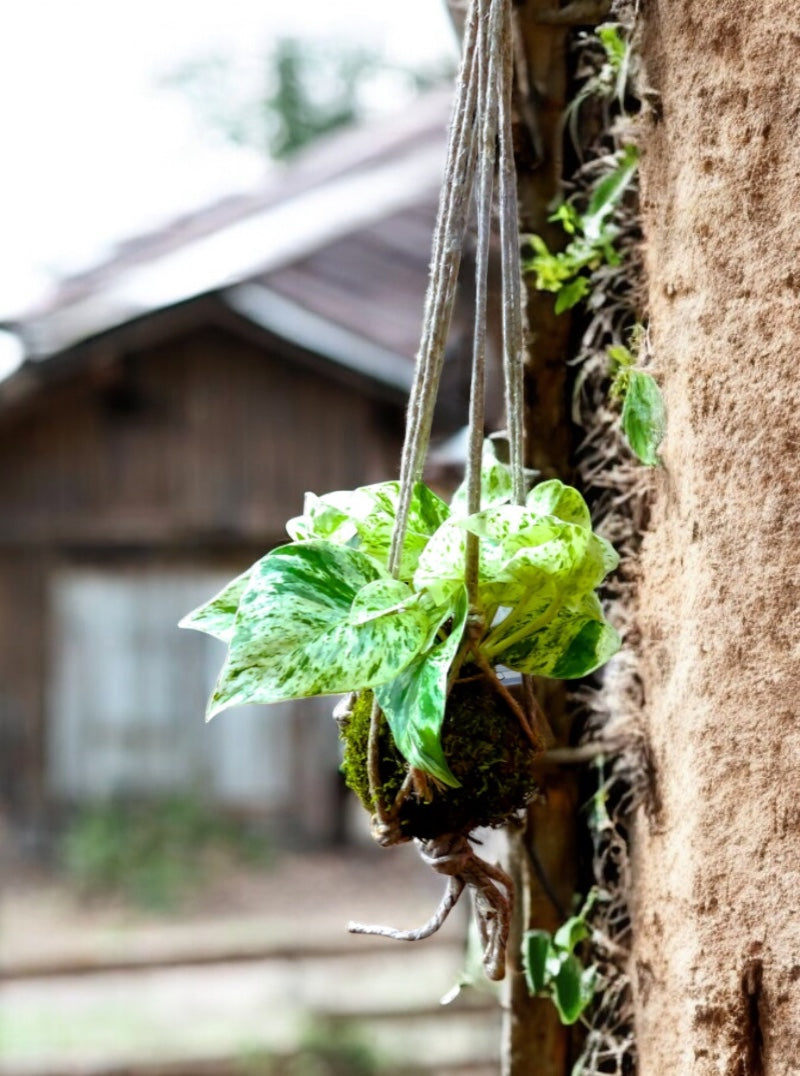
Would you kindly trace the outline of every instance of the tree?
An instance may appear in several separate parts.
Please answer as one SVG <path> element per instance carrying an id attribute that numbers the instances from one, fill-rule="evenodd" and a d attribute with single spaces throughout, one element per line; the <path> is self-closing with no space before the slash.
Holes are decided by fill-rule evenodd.
<path id="1" fill-rule="evenodd" d="M 278 38 L 265 58 L 263 87 L 256 88 L 243 82 L 232 58 L 221 55 L 200 57 L 182 66 L 167 78 L 166 84 L 180 91 L 190 101 L 202 123 L 232 142 L 264 149 L 273 159 L 286 159 L 321 136 L 353 124 L 368 112 L 374 96 L 390 89 L 396 100 L 429 89 L 451 74 L 446 63 L 407 71 L 367 48 L 292 37 Z"/>

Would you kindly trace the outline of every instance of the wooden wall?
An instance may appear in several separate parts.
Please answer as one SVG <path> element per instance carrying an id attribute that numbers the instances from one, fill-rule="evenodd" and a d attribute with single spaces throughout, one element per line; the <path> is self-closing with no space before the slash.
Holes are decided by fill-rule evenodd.
<path id="1" fill-rule="evenodd" d="M 301 510 L 304 490 L 323 492 L 393 477 L 398 467 L 402 412 L 310 369 L 285 352 L 267 353 L 254 343 L 217 329 L 193 332 L 170 343 L 88 364 L 0 417 L 0 786 L 4 803 L 16 817 L 34 818 L 46 811 L 50 797 L 46 775 L 47 714 L 52 711 L 53 668 L 64 643 L 53 620 L 57 581 L 78 570 L 212 572 L 236 573 L 285 537 L 284 521 Z"/>
<path id="2" fill-rule="evenodd" d="M 309 373 L 307 368 L 283 354 L 266 355 L 260 348 L 218 330 L 208 330 L 139 354 L 118 358 L 43 394 L 0 422 L 0 545 L 167 543 L 234 537 L 258 540 L 283 533 L 284 521 L 299 511 L 303 490 L 326 491 L 395 475 L 400 453 L 400 415 L 331 379 Z"/>

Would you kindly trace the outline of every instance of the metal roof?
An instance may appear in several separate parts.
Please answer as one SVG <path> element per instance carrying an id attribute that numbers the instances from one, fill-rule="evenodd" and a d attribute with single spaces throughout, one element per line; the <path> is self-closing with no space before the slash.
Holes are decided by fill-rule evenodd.
<path id="1" fill-rule="evenodd" d="M 425 291 L 431 234 L 443 166 L 450 95 L 436 92 L 391 123 L 372 124 L 328 139 L 292 164 L 275 170 L 263 187 L 247 196 L 224 200 L 153 233 L 125 242 L 111 259 L 63 283 L 48 301 L 10 326 L 22 339 L 29 362 L 39 363 L 136 320 L 213 293 L 236 314 L 307 349 L 399 389 L 408 387 Z"/>

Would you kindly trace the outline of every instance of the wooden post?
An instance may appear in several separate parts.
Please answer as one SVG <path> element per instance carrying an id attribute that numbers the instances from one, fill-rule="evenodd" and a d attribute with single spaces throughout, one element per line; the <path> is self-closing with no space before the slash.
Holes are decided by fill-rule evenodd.
<path id="1" fill-rule="evenodd" d="M 575 822 L 577 793 L 573 777 L 554 772 L 542 781 L 543 798 L 528 809 L 526 830 L 510 838 L 511 866 L 517 888 L 517 914 L 510 942 L 502 1066 L 504 1076 L 567 1076 L 569 1069 L 569 1035 L 549 1000 L 530 998 L 522 972 L 520 943 L 523 931 L 534 927 L 554 931 L 569 911 L 575 884 Z M 521 231 L 541 235 L 553 250 L 563 243 L 563 230 L 548 222 L 549 208 L 559 193 L 562 174 L 562 121 L 567 89 L 567 29 L 541 25 L 541 12 L 558 8 L 557 0 L 526 0 L 516 6 L 517 52 L 517 119 L 515 133 Z M 570 328 L 569 314 L 555 316 L 553 297 L 529 288 L 527 299 L 529 342 L 526 364 L 526 462 L 547 477 L 569 478 L 571 449 L 566 362 Z M 568 742 L 570 722 L 562 683 L 548 682 L 540 699 L 560 746 Z"/>

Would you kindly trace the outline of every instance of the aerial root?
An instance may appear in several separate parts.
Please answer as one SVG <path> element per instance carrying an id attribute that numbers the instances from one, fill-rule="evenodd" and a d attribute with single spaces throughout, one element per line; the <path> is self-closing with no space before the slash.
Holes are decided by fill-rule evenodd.
<path id="1" fill-rule="evenodd" d="M 429 921 L 419 928 L 403 931 L 389 927 L 352 922 L 347 925 L 350 933 L 382 936 L 401 941 L 418 941 L 430 937 L 440 929 L 465 889 L 469 889 L 476 918 L 483 952 L 483 965 L 488 977 L 495 981 L 504 978 L 506 949 L 513 901 L 513 884 L 509 876 L 499 866 L 491 864 L 477 856 L 465 834 L 449 834 L 436 838 L 416 841 L 422 859 L 437 872 L 448 877 L 448 884 L 439 906 Z"/>

